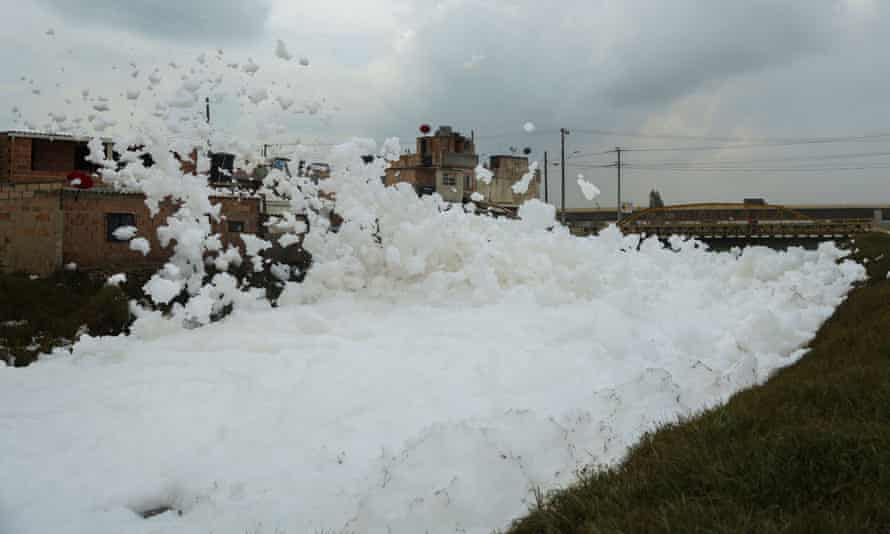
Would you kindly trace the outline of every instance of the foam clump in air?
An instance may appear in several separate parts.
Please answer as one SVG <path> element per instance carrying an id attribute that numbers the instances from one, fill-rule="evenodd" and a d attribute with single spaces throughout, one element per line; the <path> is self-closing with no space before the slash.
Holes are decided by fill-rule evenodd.
<path id="1" fill-rule="evenodd" d="M 276 48 L 275 53 L 277 57 L 283 60 L 287 61 L 291 60 L 293 56 L 288 50 L 286 44 L 281 40 L 277 40 Z"/>
<path id="2" fill-rule="evenodd" d="M 106 282 L 107 285 L 119 286 L 127 281 L 127 275 L 124 273 L 119 273 L 109 277 Z"/>
<path id="3" fill-rule="evenodd" d="M 588 201 L 592 201 L 600 195 L 600 191 L 597 186 L 584 179 L 583 175 L 579 175 L 577 181 L 583 195 Z"/>
<path id="4" fill-rule="evenodd" d="M 475 173 L 477 180 L 485 184 L 491 184 L 494 177 L 494 173 L 485 167 L 480 163 L 475 169 Z"/>
<path id="5" fill-rule="evenodd" d="M 531 182 L 536 176 L 538 165 L 537 161 L 531 163 L 526 173 L 524 173 L 520 180 L 513 184 L 511 188 L 514 193 L 521 195 L 526 193 Z"/>
<path id="6" fill-rule="evenodd" d="M 150 252 L 151 248 L 150 242 L 146 238 L 142 237 L 137 237 L 139 238 L 132 239 L 129 244 L 129 249 L 140 252 L 143 256 L 147 256 Z"/>
<path id="7" fill-rule="evenodd" d="M 116 239 L 121 240 L 128 240 L 136 236 L 138 229 L 132 226 L 123 226 L 113 230 L 112 234 Z"/>
<path id="8" fill-rule="evenodd" d="M 261 67 L 255 63 L 250 57 L 247 63 L 241 66 L 242 71 L 250 76 L 254 76 Z"/>

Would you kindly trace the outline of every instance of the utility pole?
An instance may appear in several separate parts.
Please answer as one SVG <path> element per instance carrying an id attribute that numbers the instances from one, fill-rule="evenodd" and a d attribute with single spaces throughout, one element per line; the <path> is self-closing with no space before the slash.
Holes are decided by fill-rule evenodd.
<path id="1" fill-rule="evenodd" d="M 205 97 L 205 102 L 206 110 L 205 108 L 206 114 L 206 121 L 209 125 L 211 121 L 210 108 L 210 101 L 209 97 Z"/>
<path id="2" fill-rule="evenodd" d="M 621 201 L 621 171 L 622 167 L 621 156 L 622 149 L 620 147 L 616 147 L 617 161 L 616 168 L 617 166 L 617 214 L 616 225 L 620 222 L 622 218 Z"/>
<path id="3" fill-rule="evenodd" d="M 549 203 L 548 184 L 548 153 L 546 150 L 544 153 L 544 197 L 545 203 Z"/>
<path id="4" fill-rule="evenodd" d="M 561 220 L 564 226 L 566 222 L 565 201 L 565 136 L 570 134 L 569 130 L 562 128 L 560 129 L 561 141 Z"/>

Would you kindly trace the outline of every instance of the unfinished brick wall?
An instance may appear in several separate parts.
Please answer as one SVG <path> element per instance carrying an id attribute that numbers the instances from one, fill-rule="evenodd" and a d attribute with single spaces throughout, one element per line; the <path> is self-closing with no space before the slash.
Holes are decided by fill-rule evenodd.
<path id="1" fill-rule="evenodd" d="M 83 170 L 88 172 L 92 168 L 78 152 L 78 146 L 85 152 L 85 142 L 66 139 L 44 139 L 5 135 L 0 137 L 0 149 L 7 157 L 6 167 L 8 180 L 13 183 L 20 184 L 33 183 L 66 182 L 68 174 L 75 170 Z M 3 159 L 0 155 L 0 181 L 3 181 Z M 97 176 L 93 181 L 97 184 L 101 182 Z M 2 150 L 3 145 L 8 148 Z"/>
<path id="2" fill-rule="evenodd" d="M 47 139 L 32 139 L 31 160 L 31 168 L 32 172 L 40 172 L 53 173 L 57 175 L 66 175 L 75 168 L 75 144 L 70 142 L 46 140 Z"/>
<path id="3" fill-rule="evenodd" d="M 10 149 L 8 136 L 0 135 L 0 184 L 9 180 Z"/>
<path id="4" fill-rule="evenodd" d="M 10 181 L 17 184 L 50 182 L 54 181 L 61 182 L 65 181 L 68 173 L 74 170 L 74 143 L 70 142 L 15 137 L 7 139 L 10 146 Z M 32 163 L 32 153 L 34 158 Z"/>
<path id="5" fill-rule="evenodd" d="M 61 265 L 62 256 L 63 218 L 59 205 L 59 196 L 57 192 L 0 186 L 0 272 L 24 272 L 45 275 L 57 270 Z"/>
<path id="6" fill-rule="evenodd" d="M 78 192 L 64 191 L 62 199 L 65 220 L 63 258 L 65 263 L 72 262 L 85 269 L 114 267 L 123 270 L 132 269 L 165 262 L 172 252 L 172 246 L 163 249 L 157 237 L 158 227 L 165 225 L 167 219 L 175 210 L 171 204 L 162 205 L 156 217 L 151 217 L 142 195 L 108 194 L 85 191 Z M 243 249 L 243 245 L 238 232 L 230 232 L 228 221 L 237 221 L 243 223 L 243 233 L 257 233 L 259 228 L 260 208 L 258 199 L 246 199 L 214 198 L 213 202 L 223 204 L 222 213 L 226 219 L 213 225 L 213 231 L 220 234 L 226 247 L 230 243 Z M 130 250 L 128 241 L 109 240 L 107 234 L 107 215 L 114 213 L 134 214 L 138 237 L 144 237 L 150 241 L 151 251 L 144 257 L 141 252 Z"/>

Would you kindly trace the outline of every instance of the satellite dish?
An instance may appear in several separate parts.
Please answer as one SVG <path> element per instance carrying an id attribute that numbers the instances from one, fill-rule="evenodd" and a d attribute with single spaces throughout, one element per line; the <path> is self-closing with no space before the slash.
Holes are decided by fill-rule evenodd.
<path id="1" fill-rule="evenodd" d="M 529 155 L 532 153 L 532 149 L 529 147 L 525 147 L 523 150 L 523 154 L 525 155 Z"/>

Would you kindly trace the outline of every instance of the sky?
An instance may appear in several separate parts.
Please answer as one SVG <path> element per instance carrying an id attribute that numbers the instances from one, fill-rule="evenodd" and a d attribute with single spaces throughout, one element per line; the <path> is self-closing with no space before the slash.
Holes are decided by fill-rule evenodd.
<path id="1" fill-rule="evenodd" d="M 105 114 L 118 124 L 101 132 L 111 136 L 152 114 L 154 104 L 181 92 L 196 64 L 200 74 L 219 79 L 212 103 L 213 125 L 243 134 L 247 143 L 304 143 L 323 156 L 329 145 L 355 137 L 398 137 L 411 149 L 420 124 L 445 125 L 476 136 L 478 152 L 486 155 L 531 149 L 534 160 L 547 154 L 550 198 L 560 198 L 560 128 L 566 128 L 566 194 L 569 207 L 615 206 L 616 197 L 615 147 L 622 147 L 622 200 L 645 205 L 650 189 L 657 188 L 667 203 L 763 198 L 782 203 L 890 203 L 890 5 L 878 0 L 566 0 L 554 3 L 528 0 L 328 0 L 322 3 L 287 0 L 233 0 L 224 4 L 209 0 L 0 0 L 7 21 L 0 39 L 0 129 L 72 125 L 56 119 L 87 115 L 100 95 L 115 103 Z M 576 184 L 579 174 L 602 189 L 602 197 L 588 202 Z M 254 105 L 247 87 L 268 87 L 270 97 Z M 275 54 L 278 39 L 285 44 L 290 61 Z M 248 59 L 261 67 L 253 76 L 243 71 Z M 527 121 L 537 126 L 531 134 L 522 129 Z M 127 91 L 141 93 L 128 100 Z"/>

